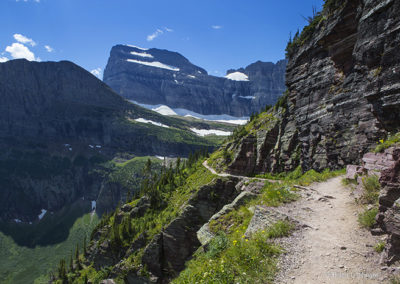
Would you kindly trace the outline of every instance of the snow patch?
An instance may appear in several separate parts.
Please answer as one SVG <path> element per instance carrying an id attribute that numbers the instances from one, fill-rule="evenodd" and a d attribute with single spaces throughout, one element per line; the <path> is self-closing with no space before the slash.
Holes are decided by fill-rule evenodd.
<path id="1" fill-rule="evenodd" d="M 225 78 L 236 81 L 249 81 L 249 79 L 247 75 L 241 72 L 233 72 L 235 73 L 231 73 L 225 76 Z"/>
<path id="2" fill-rule="evenodd" d="M 91 201 L 91 207 L 92 211 L 96 209 L 96 201 Z"/>
<path id="3" fill-rule="evenodd" d="M 248 99 L 255 99 L 255 96 L 238 96 L 239 98 Z"/>
<path id="4" fill-rule="evenodd" d="M 161 160 L 165 160 L 165 157 L 161 156 L 154 156 L 157 158 Z"/>
<path id="5" fill-rule="evenodd" d="M 156 67 L 158 68 L 165 69 L 177 72 L 178 71 L 180 71 L 180 69 L 176 67 L 164 64 L 160 62 L 156 61 L 151 62 L 141 61 L 133 59 L 127 59 L 128 63 L 129 62 L 135 63 L 152 67 Z"/>
<path id="6" fill-rule="evenodd" d="M 96 149 L 97 148 L 99 149 L 103 147 L 100 145 L 96 145 Z"/>
<path id="7" fill-rule="evenodd" d="M 41 214 L 38 215 L 39 220 L 40 220 L 44 217 L 47 212 L 47 210 L 43 209 L 41 209 Z"/>
<path id="8" fill-rule="evenodd" d="M 166 128 L 170 128 L 170 127 L 161 123 L 157 122 L 156 122 L 142 118 L 135 119 L 136 122 L 145 123 L 149 123 L 157 126 Z"/>
<path id="9" fill-rule="evenodd" d="M 129 53 L 132 55 L 146 58 L 154 58 L 153 55 L 146 53 L 141 53 L 132 51 L 132 52 Z"/>
<path id="10" fill-rule="evenodd" d="M 164 105 L 161 105 L 161 106 L 154 108 L 150 109 L 162 115 L 176 115 L 178 114 L 169 107 Z"/>
<path id="11" fill-rule="evenodd" d="M 18 219 L 14 219 L 14 222 L 17 223 L 22 223 L 22 220 Z"/>
<path id="12" fill-rule="evenodd" d="M 238 125 L 244 125 L 250 120 L 246 119 L 242 119 L 244 120 L 237 119 L 239 120 L 216 120 L 214 121 L 220 122 L 233 124 Z"/>
<path id="13" fill-rule="evenodd" d="M 176 108 L 171 108 L 165 105 L 160 104 L 156 105 L 142 104 L 131 100 L 131 102 L 138 105 L 143 107 L 157 112 L 163 115 L 176 115 L 186 117 L 190 117 L 210 121 L 214 121 L 228 123 L 238 125 L 243 125 L 247 123 L 249 119 L 248 117 L 236 117 L 224 114 L 220 115 L 205 115 L 194 112 L 186 109 Z"/>
<path id="14" fill-rule="evenodd" d="M 187 77 L 194 79 L 197 78 L 195 76 L 191 75 L 187 75 Z"/>
<path id="15" fill-rule="evenodd" d="M 223 131 L 219 130 L 205 129 L 201 129 L 191 128 L 190 130 L 200 136 L 214 135 L 221 136 L 228 136 L 232 134 L 232 132 Z"/>
<path id="16" fill-rule="evenodd" d="M 125 46 L 133 47 L 134 48 L 145 51 L 150 49 L 147 48 L 144 48 L 132 45 L 126 44 Z"/>

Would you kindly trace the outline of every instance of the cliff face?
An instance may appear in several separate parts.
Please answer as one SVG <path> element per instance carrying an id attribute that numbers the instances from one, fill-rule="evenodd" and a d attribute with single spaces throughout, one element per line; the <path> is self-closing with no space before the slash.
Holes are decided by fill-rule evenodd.
<path id="1" fill-rule="evenodd" d="M 113 169 L 103 167 L 103 163 L 111 159 L 118 153 L 129 153 L 130 157 L 134 156 L 155 155 L 172 156 L 185 155 L 197 149 L 212 146 L 209 142 L 185 130 L 184 122 L 162 116 L 144 109 L 128 102 L 91 74 L 71 62 L 50 62 L 40 63 L 23 60 L 15 60 L 0 64 L 0 145 L 2 149 L 0 156 L 0 221 L 18 220 L 26 223 L 37 221 L 42 209 L 54 212 L 84 197 L 90 209 L 90 200 L 97 200 L 100 211 L 113 209 L 120 199 L 126 194 L 126 190 L 116 185 L 103 184 L 104 179 Z M 165 127 L 136 122 L 137 117 L 162 123 Z"/>
<path id="2" fill-rule="evenodd" d="M 270 131 L 259 131 L 243 138 L 240 142 L 230 146 L 237 154 L 229 169 L 237 173 L 246 167 L 246 172 L 251 173 L 257 172 L 290 170 L 301 164 L 304 169 L 340 168 L 347 164 L 358 163 L 363 155 L 382 137 L 388 133 L 399 129 L 400 101 L 400 55 L 395 51 L 400 41 L 400 19 L 398 15 L 400 11 L 400 3 L 393 1 L 369 1 L 350 0 L 346 1 L 328 1 L 321 14 L 316 16 L 312 24 L 308 27 L 288 45 L 289 57 L 286 76 L 288 92 L 280 110 L 273 113 L 281 122 Z M 242 157 L 254 157 L 247 160 Z"/>
<path id="3" fill-rule="evenodd" d="M 286 64 L 285 60 L 280 61 L 276 64 L 260 61 L 250 65 L 244 69 L 236 70 L 230 70 L 229 73 L 240 72 L 241 78 L 234 80 L 219 77 L 209 76 L 205 70 L 192 64 L 184 57 L 178 53 L 156 49 L 145 49 L 123 45 L 117 45 L 112 48 L 109 60 L 104 73 L 104 82 L 125 98 L 146 104 L 164 104 L 174 108 L 183 108 L 203 114 L 227 114 L 235 116 L 249 116 L 252 112 L 257 112 L 267 104 L 274 104 L 285 89 L 284 82 L 284 72 Z"/>

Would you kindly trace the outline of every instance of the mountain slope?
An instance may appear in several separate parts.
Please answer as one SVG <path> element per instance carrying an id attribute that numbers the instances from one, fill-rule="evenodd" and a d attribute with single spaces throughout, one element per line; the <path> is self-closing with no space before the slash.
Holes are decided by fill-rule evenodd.
<path id="1" fill-rule="evenodd" d="M 211 149 L 215 144 L 191 132 L 188 128 L 210 128 L 208 124 L 186 121 L 159 115 L 130 103 L 115 93 L 106 85 L 83 69 L 70 62 L 50 62 L 40 63 L 23 60 L 15 60 L 0 64 L 0 94 L 2 102 L 0 106 L 0 145 L 4 150 L 0 155 L 0 193 L 1 199 L 0 220 L 8 222 L 15 219 L 30 222 L 37 221 L 42 210 L 55 211 L 83 196 L 95 201 L 102 186 L 102 173 L 112 170 L 105 163 L 117 156 L 128 152 L 128 157 L 149 155 L 170 156 L 184 156 L 198 149 L 206 148 Z M 104 169 L 101 172 L 92 170 L 99 167 Z"/>
<path id="2" fill-rule="evenodd" d="M 145 104 L 163 104 L 173 108 L 181 108 L 204 114 L 227 114 L 240 117 L 249 116 L 252 112 L 257 112 L 267 104 L 274 104 L 285 89 L 284 82 L 285 60 L 280 61 L 276 64 L 271 63 L 257 62 L 241 70 L 230 70 L 226 78 L 209 76 L 205 70 L 192 64 L 180 54 L 165 50 L 153 49 L 144 49 L 127 45 L 117 45 L 112 48 L 106 69 L 104 73 L 104 81 L 125 98 Z M 232 73 L 240 75 L 237 79 Z"/>

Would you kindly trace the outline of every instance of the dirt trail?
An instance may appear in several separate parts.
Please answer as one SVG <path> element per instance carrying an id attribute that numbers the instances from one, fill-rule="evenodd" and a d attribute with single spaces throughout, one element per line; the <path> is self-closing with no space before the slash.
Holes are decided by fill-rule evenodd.
<path id="1" fill-rule="evenodd" d="M 390 276 L 390 268 L 382 268 L 379 264 L 379 256 L 373 247 L 383 238 L 374 236 L 367 230 L 359 226 L 358 215 L 363 209 L 356 204 L 349 188 L 344 187 L 341 183 L 342 177 L 337 177 L 322 183 L 316 183 L 300 191 L 302 198 L 295 202 L 287 204 L 279 208 L 279 211 L 300 222 L 302 228 L 295 231 L 290 237 L 281 239 L 280 242 L 285 251 L 278 264 L 280 271 L 276 279 L 275 283 L 316 284 L 326 283 L 339 284 L 358 283 L 362 284 L 371 283 L 387 283 Z M 223 177 L 230 176 L 245 179 L 250 179 L 249 177 L 233 175 L 225 173 L 218 173 L 204 161 L 203 166 L 216 175 Z M 260 178 L 256 180 L 275 182 L 279 181 Z"/>
<path id="2" fill-rule="evenodd" d="M 234 177 L 242 179 L 251 180 L 266 181 L 273 182 L 271 183 L 279 182 L 279 180 L 274 180 L 262 178 L 254 177 L 250 177 L 237 175 L 233 175 L 228 173 L 217 173 L 213 168 L 208 165 L 207 160 L 205 160 L 202 164 L 205 168 L 209 170 L 212 174 L 222 177 Z"/>
<path id="3" fill-rule="evenodd" d="M 312 185 L 312 190 L 306 190 L 302 191 L 303 198 L 281 208 L 287 215 L 292 216 L 308 225 L 301 229 L 294 232 L 292 236 L 282 240 L 282 246 L 286 251 L 279 264 L 280 272 L 276 280 L 277 283 L 297 283 L 301 284 L 314 283 L 383 283 L 387 278 L 388 272 L 382 270 L 378 263 L 379 257 L 373 248 L 381 238 L 372 236 L 369 231 L 360 228 L 357 220 L 360 209 L 355 203 L 349 189 L 341 186 L 341 177 L 337 177 L 326 182 Z"/>

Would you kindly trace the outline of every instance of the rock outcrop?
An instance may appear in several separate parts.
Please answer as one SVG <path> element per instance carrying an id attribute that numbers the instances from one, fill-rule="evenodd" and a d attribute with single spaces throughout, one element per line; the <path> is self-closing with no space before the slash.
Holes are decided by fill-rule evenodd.
<path id="1" fill-rule="evenodd" d="M 129 247 L 120 246 L 115 248 L 108 239 L 107 234 L 111 228 L 106 226 L 97 231 L 94 236 L 88 254 L 88 263 L 93 262 L 94 266 L 99 269 L 106 266 L 114 266 L 114 270 L 119 268 L 119 262 L 124 259 L 128 258 L 139 250 L 143 248 L 143 254 L 141 258 L 141 266 L 146 268 L 147 281 L 162 283 L 166 283 L 184 269 L 185 263 L 201 245 L 197 237 L 197 232 L 203 224 L 207 223 L 212 216 L 219 211 L 224 205 L 233 201 L 240 193 L 241 189 L 238 185 L 239 180 L 236 178 L 216 178 L 210 183 L 202 186 L 194 193 L 180 210 L 178 217 L 174 219 L 157 234 L 150 239 L 144 235 L 139 236 Z M 135 212 L 135 218 L 141 218 L 145 212 L 143 208 L 147 197 L 143 197 L 136 206 L 132 208 L 124 205 L 115 217 L 116 222 L 120 222 L 125 218 L 131 218 L 133 212 L 142 211 L 138 216 Z M 127 268 L 124 273 L 131 279 L 141 279 L 141 275 L 143 271 Z M 118 275 L 118 271 L 111 272 Z M 128 283 L 137 283 L 133 281 Z"/>
<path id="2" fill-rule="evenodd" d="M 178 53 L 153 48 L 146 49 L 125 45 L 117 45 L 112 48 L 106 69 L 104 73 L 104 82 L 125 98 L 141 103 L 154 105 L 163 104 L 173 108 L 182 108 L 206 115 L 213 114 L 227 114 L 235 116 L 249 116 L 254 112 L 258 112 L 266 106 L 274 104 L 284 91 L 286 59 L 275 63 L 257 61 L 244 69 L 228 71 L 231 74 L 237 72 L 243 77 L 229 79 L 207 75 L 205 70 L 192 64 L 184 57 Z"/>
<path id="3" fill-rule="evenodd" d="M 385 260 L 388 264 L 392 264 L 395 262 L 400 260 L 400 148 L 388 148 L 385 152 L 390 159 L 388 164 L 381 171 L 381 176 L 379 181 L 381 185 L 381 191 L 379 197 L 379 213 L 376 218 L 378 224 L 383 231 L 388 235 L 387 244 L 385 252 Z"/>
<path id="4" fill-rule="evenodd" d="M 327 168 L 337 169 L 349 164 L 358 164 L 363 156 L 381 138 L 385 137 L 390 132 L 398 131 L 400 127 L 400 56 L 396 49 L 400 42 L 400 5 L 399 1 L 355 0 L 327 2 L 321 14 L 316 16 L 313 22 L 288 46 L 289 58 L 286 75 L 287 93 L 286 100 L 280 102 L 280 111 L 272 112 L 279 120 L 279 124 L 267 131 L 263 129 L 255 131 L 241 139 L 238 146 L 230 148 L 238 153 L 230 167 L 233 172 L 243 171 L 250 173 L 269 171 L 281 172 L 293 169 L 299 165 L 305 170 L 312 169 L 321 170 Z"/>
<path id="5" fill-rule="evenodd" d="M 379 195 L 379 212 L 376 217 L 378 228 L 371 231 L 375 234 L 388 234 L 386 248 L 382 257 L 382 261 L 390 265 L 400 260 L 400 146 L 395 146 L 387 149 L 380 153 L 366 153 L 362 159 L 362 163 L 360 166 L 350 165 L 347 166 L 347 178 L 352 179 L 357 179 L 358 184 L 362 184 L 362 178 L 368 175 L 375 175 L 379 177 L 379 181 L 381 188 Z"/>

